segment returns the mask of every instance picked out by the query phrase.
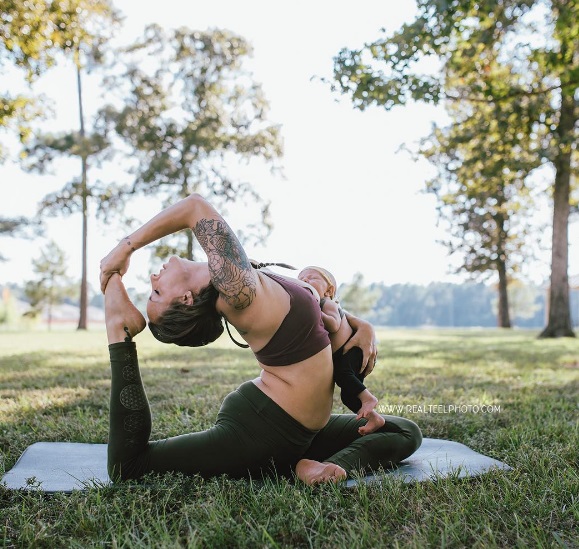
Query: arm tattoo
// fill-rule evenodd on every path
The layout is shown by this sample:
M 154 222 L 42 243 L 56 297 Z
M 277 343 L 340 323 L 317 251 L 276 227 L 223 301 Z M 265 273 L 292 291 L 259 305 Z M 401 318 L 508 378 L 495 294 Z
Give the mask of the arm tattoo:
M 212 282 L 228 304 L 239 310 L 246 308 L 252 303 L 256 293 L 256 283 L 250 262 L 236 236 L 224 220 L 213 219 L 202 219 L 195 225 L 194 232 L 197 239 L 207 254 L 210 274 Z
M 132 252 L 135 252 L 136 250 L 136 249 L 129 238 L 130 237 L 125 237 L 124 240 L 131 249 Z

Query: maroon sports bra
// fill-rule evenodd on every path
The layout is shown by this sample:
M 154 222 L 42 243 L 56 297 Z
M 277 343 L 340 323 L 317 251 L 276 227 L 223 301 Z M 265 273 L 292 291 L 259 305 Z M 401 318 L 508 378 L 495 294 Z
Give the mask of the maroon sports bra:
M 309 290 L 280 276 L 273 273 L 262 271 L 266 275 L 273 279 L 285 289 L 290 298 L 290 309 L 280 326 L 269 342 L 259 351 L 254 353 L 260 363 L 269 366 L 282 366 L 294 364 L 313 356 L 329 345 L 330 341 L 328 333 L 323 325 L 320 306 L 315 298 Z

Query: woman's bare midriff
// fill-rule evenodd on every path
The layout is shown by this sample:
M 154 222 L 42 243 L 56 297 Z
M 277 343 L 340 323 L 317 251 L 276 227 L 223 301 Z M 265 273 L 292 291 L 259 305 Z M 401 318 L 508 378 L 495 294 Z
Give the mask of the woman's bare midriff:
M 330 345 L 311 358 L 295 364 L 287 366 L 271 367 L 260 364 L 262 371 L 259 378 L 253 380 L 254 384 L 302 425 L 313 430 L 318 430 L 324 427 L 329 419 L 333 402 L 333 369 Z

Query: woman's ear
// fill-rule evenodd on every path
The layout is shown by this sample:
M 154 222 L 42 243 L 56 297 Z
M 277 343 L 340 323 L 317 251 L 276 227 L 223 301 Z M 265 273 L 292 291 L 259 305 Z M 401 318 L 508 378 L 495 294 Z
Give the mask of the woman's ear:
M 193 295 L 191 291 L 188 291 L 182 296 L 181 301 L 182 303 L 190 306 L 191 305 L 193 304 Z

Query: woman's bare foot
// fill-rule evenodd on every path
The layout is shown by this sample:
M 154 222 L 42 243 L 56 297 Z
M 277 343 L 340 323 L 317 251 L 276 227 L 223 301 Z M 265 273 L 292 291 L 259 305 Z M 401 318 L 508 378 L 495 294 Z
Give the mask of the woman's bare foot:
M 371 433 L 377 430 L 382 427 L 385 423 L 385 419 L 379 414 L 373 410 L 366 416 L 367 423 L 363 426 L 358 429 L 359 434 L 363 436 Z
M 109 343 L 115 343 L 123 341 L 129 336 L 132 338 L 143 330 L 146 326 L 146 321 L 144 317 L 130 300 L 119 274 L 113 274 L 107 284 L 105 291 L 105 322 Z
M 347 478 L 347 472 L 341 467 L 335 464 L 326 462 L 322 462 L 306 459 L 302 459 L 297 463 L 295 471 L 298 478 L 308 485 L 312 485 L 321 483 L 332 482 L 336 483 Z

